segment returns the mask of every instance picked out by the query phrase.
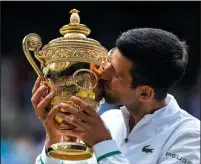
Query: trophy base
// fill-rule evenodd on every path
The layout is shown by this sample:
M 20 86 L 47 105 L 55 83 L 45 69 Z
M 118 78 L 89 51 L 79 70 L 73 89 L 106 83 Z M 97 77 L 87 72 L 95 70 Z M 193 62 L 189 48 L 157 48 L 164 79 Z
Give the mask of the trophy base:
M 62 160 L 71 160 L 73 161 L 84 160 L 88 159 L 92 157 L 93 153 L 92 149 L 87 147 L 86 145 L 80 143 L 72 142 L 60 142 L 62 143 L 58 143 L 54 144 L 49 148 L 48 149 L 47 155 L 52 158 L 54 158 Z

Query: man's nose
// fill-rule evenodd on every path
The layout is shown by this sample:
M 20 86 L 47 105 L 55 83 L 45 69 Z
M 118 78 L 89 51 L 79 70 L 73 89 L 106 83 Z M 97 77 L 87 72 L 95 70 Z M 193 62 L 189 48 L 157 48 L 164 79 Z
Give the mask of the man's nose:
M 111 70 L 110 72 L 111 68 L 111 64 L 109 62 L 106 66 L 105 68 L 104 66 L 104 69 L 100 77 L 100 79 L 101 79 L 105 80 L 110 81 L 112 77 L 111 76 Z

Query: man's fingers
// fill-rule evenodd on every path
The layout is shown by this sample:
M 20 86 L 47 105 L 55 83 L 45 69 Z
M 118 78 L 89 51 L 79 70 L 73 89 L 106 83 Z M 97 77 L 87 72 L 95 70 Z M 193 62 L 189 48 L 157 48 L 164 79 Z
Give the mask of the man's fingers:
M 41 85 L 43 86 L 40 86 L 34 94 L 31 99 L 33 105 L 37 106 L 37 105 L 45 91 L 48 89 L 45 85 Z
M 84 112 L 85 112 L 89 115 L 93 115 L 96 114 L 95 110 L 93 109 L 92 108 L 89 104 L 82 100 L 74 96 L 72 96 L 71 99 L 74 103 L 81 107 L 82 110 L 83 108 Z
M 32 95 L 35 93 L 40 86 L 40 81 L 41 81 L 40 77 L 37 77 L 37 79 L 32 90 Z
M 48 104 L 49 104 L 52 99 L 54 95 L 54 91 L 52 91 L 40 102 L 37 106 L 37 108 L 40 109 L 46 108 Z
M 53 94 L 55 93 L 51 92 L 37 105 L 37 107 L 36 108 L 38 117 L 44 119 L 46 118 L 47 114 L 47 113 L 46 109 L 48 105 L 53 97 Z
M 62 118 L 63 118 L 63 120 L 75 126 L 81 130 L 83 130 L 88 129 L 86 128 L 87 124 L 85 124 L 78 119 L 72 116 L 65 114 L 61 112 L 60 111 L 57 115 Z
M 47 116 L 47 119 L 53 119 L 59 111 L 61 108 L 59 104 L 57 105 L 51 110 L 50 111 Z
M 80 109 L 78 109 L 72 106 L 65 103 L 61 103 L 60 106 L 61 104 L 61 108 L 65 110 L 65 111 L 70 113 L 76 116 L 83 121 L 86 121 L 87 119 L 87 114 L 86 114 Z

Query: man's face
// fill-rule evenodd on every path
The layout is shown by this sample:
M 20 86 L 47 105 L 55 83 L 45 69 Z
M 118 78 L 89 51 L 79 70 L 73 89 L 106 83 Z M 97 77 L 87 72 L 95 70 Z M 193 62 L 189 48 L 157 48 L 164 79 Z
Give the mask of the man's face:
M 111 53 L 110 59 L 111 59 L 107 66 L 102 73 L 100 82 L 102 86 L 103 90 L 102 95 L 107 103 L 112 104 L 124 105 L 129 103 L 135 99 L 133 99 L 134 93 L 133 95 L 134 91 L 132 88 L 132 78 L 129 72 L 131 70 L 132 66 L 132 62 L 123 56 L 120 51 L 117 49 Z

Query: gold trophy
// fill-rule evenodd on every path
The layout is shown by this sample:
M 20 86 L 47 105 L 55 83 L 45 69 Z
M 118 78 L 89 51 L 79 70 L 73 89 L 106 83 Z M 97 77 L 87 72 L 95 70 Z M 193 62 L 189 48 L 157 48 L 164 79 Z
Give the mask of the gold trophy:
M 92 106 L 97 110 L 100 106 L 101 103 L 95 100 L 95 94 L 94 90 L 98 81 L 97 73 L 107 64 L 107 50 L 97 41 L 87 37 L 90 33 L 90 29 L 86 26 L 80 23 L 79 11 L 75 9 L 70 11 L 71 15 L 69 24 L 64 26 L 60 29 L 60 33 L 65 36 L 54 39 L 51 41 L 41 49 L 42 45 L 42 39 L 36 34 L 32 33 L 27 35 L 23 40 L 23 48 L 25 55 L 37 74 L 45 84 L 49 86 L 51 90 L 54 90 L 54 97 L 47 109 L 48 111 L 57 104 L 63 102 L 74 106 L 82 110 L 70 100 L 71 96 L 77 96 Z M 47 154 L 50 157 L 62 160 L 84 160 L 92 157 L 92 149 L 88 147 L 78 138 L 67 136 L 63 136 L 63 142 L 53 144 L 48 150 Z M 54 119 L 60 124 L 60 128 L 68 130 L 77 128 L 66 122 L 58 116 Z M 31 56 L 30 51 L 33 51 L 35 58 L 40 62 L 41 70 L 37 65 Z M 61 109 L 62 113 L 67 111 Z M 93 71 L 95 67 L 97 71 Z M 71 116 L 74 117 L 74 116 L 67 113 Z

